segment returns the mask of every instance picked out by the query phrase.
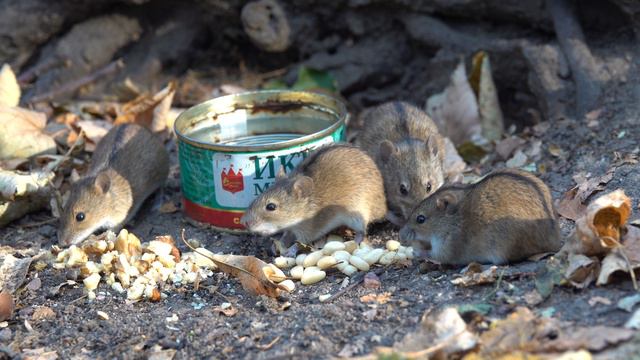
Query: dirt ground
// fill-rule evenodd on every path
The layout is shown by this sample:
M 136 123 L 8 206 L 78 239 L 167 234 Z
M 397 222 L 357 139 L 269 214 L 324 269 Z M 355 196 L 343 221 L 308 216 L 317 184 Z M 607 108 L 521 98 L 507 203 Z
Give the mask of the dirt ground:
M 201 284 L 196 292 L 191 285 L 167 289 L 168 298 L 156 303 L 144 301 L 132 303 L 102 284 L 98 291 L 98 299 L 90 303 L 84 296 L 82 286 L 64 286 L 56 293 L 51 291 L 74 274 L 48 267 L 41 271 L 30 270 L 25 284 L 37 277 L 43 282 L 39 288 L 17 292 L 17 313 L 0 332 L 0 357 L 26 356 L 30 348 L 35 357 L 80 359 L 113 358 L 133 359 L 151 357 L 159 359 L 222 358 L 260 359 L 348 357 L 369 354 L 376 346 L 391 346 L 415 329 L 425 311 L 468 304 L 490 304 L 486 319 L 504 318 L 519 306 L 527 306 L 539 314 L 551 314 L 555 318 L 585 326 L 603 325 L 622 327 L 631 315 L 615 306 L 619 299 L 636 293 L 628 277 L 620 276 L 611 284 L 600 287 L 593 285 L 581 290 L 568 287 L 556 287 L 548 299 L 535 306 L 526 303 L 525 294 L 535 288 L 536 277 L 544 261 L 530 262 L 498 267 L 498 273 L 504 272 L 502 281 L 470 287 L 457 286 L 450 282 L 461 269 L 423 268 L 417 260 L 407 268 L 391 267 L 380 271 L 381 288 L 373 290 L 357 286 L 331 302 L 320 303 L 317 296 L 338 292 L 345 277 L 340 273 L 331 273 L 320 284 L 299 287 L 279 300 L 248 295 L 237 281 L 219 272 Z M 610 65 L 609 70 L 624 72 L 624 80 L 603 84 L 605 100 L 594 125 L 587 127 L 584 118 L 555 121 L 541 136 L 542 151 L 537 173 L 551 188 L 555 200 L 575 185 L 573 176 L 582 171 L 596 177 L 606 173 L 619 158 L 640 154 L 640 59 L 634 39 L 600 38 L 591 48 L 603 62 L 615 55 L 624 60 Z M 167 233 L 179 240 L 181 230 L 185 228 L 187 237 L 199 240 L 203 246 L 216 252 L 250 255 L 269 261 L 269 241 L 261 238 L 226 234 L 192 225 L 179 213 L 160 213 L 157 205 L 170 201 L 180 206 L 179 178 L 174 170 L 162 194 L 150 202 L 127 228 L 145 241 Z M 0 230 L 0 244 L 18 249 L 47 249 L 56 243 L 56 223 L 47 211 L 30 215 Z M 602 193 L 622 188 L 633 201 L 632 220 L 640 218 L 640 167 L 634 162 L 616 167 L 614 177 L 603 186 Z M 599 359 L 635 358 L 640 352 L 640 335 L 592 355 Z M 370 229 L 370 240 L 378 246 L 399 235 L 391 224 L 377 224 Z M 360 298 L 368 293 L 391 294 L 387 303 L 365 303 Z M 213 308 L 227 301 L 239 311 L 231 318 L 215 312 Z M 501 159 L 476 166 L 481 174 L 505 166 Z M 49 307 L 54 314 L 42 320 L 33 320 L 33 312 L 42 307 Z M 567 237 L 574 228 L 573 221 L 562 219 L 562 233 Z M 176 148 L 173 140 L 166 145 L 171 149 L 173 166 L 177 166 Z M 561 155 L 548 151 L 551 144 L 561 148 Z M 99 319 L 97 310 L 109 314 L 109 320 Z M 363 89 L 352 94 L 356 98 L 369 90 Z M 589 302 L 595 298 L 607 299 L 599 302 Z M 382 92 L 380 86 L 371 92 Z

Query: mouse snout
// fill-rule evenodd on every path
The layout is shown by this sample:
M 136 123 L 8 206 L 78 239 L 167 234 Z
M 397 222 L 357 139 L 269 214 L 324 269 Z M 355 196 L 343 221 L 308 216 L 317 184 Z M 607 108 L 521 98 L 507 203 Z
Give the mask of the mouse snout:
M 248 217 L 248 213 L 246 213 L 241 217 L 240 222 L 240 223 L 248 229 L 250 230 L 253 225 L 254 225 L 255 221 L 253 221 L 249 215 Z
M 408 226 L 406 225 L 401 228 L 401 229 L 399 233 L 399 238 L 401 242 L 407 243 L 412 242 L 415 238 L 415 231 Z
M 61 246 L 66 247 L 70 245 L 70 238 L 65 233 L 62 229 L 58 229 L 57 234 L 58 244 Z

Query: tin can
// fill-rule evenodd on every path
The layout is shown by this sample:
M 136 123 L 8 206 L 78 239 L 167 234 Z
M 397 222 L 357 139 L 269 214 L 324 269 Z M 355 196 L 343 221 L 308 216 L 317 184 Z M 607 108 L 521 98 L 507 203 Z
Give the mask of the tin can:
M 344 141 L 346 122 L 348 115 L 345 104 L 336 98 L 318 93 L 274 90 L 249 92 L 219 97 L 194 106 L 181 113 L 175 121 L 174 128 L 178 138 L 179 158 L 184 211 L 188 217 L 199 222 L 207 223 L 220 230 L 236 232 L 245 231 L 239 220 L 250 203 L 274 182 L 278 171 L 282 167 L 286 173 L 291 171 L 314 149 L 325 144 Z

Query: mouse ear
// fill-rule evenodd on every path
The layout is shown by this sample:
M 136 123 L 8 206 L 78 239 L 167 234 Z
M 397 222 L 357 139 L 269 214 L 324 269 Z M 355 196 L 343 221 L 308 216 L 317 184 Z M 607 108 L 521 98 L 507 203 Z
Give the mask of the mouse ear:
M 310 196 L 313 190 L 314 184 L 313 179 L 307 176 L 302 176 L 295 180 L 293 187 L 293 191 L 294 195 L 298 197 L 298 198 Z
M 276 179 L 281 179 L 286 177 L 286 172 L 285 174 L 284 166 L 281 166 L 277 172 L 276 177 Z
M 379 148 L 379 154 L 383 162 L 388 162 L 392 155 L 397 153 L 398 149 L 396 145 L 390 141 L 389 140 L 385 140 L 380 143 Z
M 450 191 L 446 191 L 439 195 L 436 200 L 436 205 L 439 210 L 444 211 L 448 211 L 446 212 L 451 213 L 456 212 L 459 199 L 455 193 Z
M 94 184 L 97 190 L 98 191 L 102 193 L 106 193 L 109 191 L 111 184 L 111 179 L 108 174 L 104 173 L 99 173 L 96 177 L 95 184 Z
M 444 147 L 443 139 L 438 136 L 432 135 L 427 138 L 426 145 L 426 149 L 429 154 L 434 158 L 439 158 L 443 160 L 444 158 L 444 151 L 441 151 Z

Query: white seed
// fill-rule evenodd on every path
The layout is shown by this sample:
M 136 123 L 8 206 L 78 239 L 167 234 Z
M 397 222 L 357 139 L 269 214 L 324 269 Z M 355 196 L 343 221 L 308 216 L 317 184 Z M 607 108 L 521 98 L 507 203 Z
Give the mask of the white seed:
M 274 262 L 277 267 L 283 269 L 287 269 L 292 267 L 296 265 L 296 259 L 291 257 L 284 257 L 280 256 L 275 258 Z
M 355 256 L 357 256 L 363 258 L 370 252 L 370 249 L 363 249 L 359 248 L 354 251 L 352 255 Z
M 147 250 L 152 252 L 156 254 L 157 255 L 167 255 L 171 254 L 173 247 L 172 245 L 158 240 L 152 240 L 154 241 L 150 241 L 147 247 Z
M 148 299 L 152 297 L 153 295 L 153 293 L 156 288 L 154 285 L 148 284 L 144 287 L 144 297 Z
M 133 286 L 128 289 L 127 294 L 127 299 L 132 300 L 137 300 L 141 298 L 142 298 L 145 289 L 145 285 L 143 284 L 138 284 L 135 286 Z
M 344 261 L 348 262 L 348 261 L 351 256 L 351 254 L 344 250 L 338 250 L 340 251 L 336 251 L 333 255 L 334 258 L 339 261 Z
M 405 255 L 406 254 L 408 259 L 413 259 L 414 257 L 414 249 L 411 247 L 407 247 L 405 251 Z
M 355 256 L 351 256 L 350 261 L 349 259 L 350 264 L 354 266 L 359 270 L 364 271 L 368 271 L 370 268 L 369 264 L 366 261 L 359 257 L 354 255 Z
M 408 258 L 406 254 L 401 252 L 397 252 L 399 253 L 396 253 L 395 262 L 398 262 L 407 260 Z
M 360 243 L 359 248 L 362 249 L 366 249 L 370 250 L 371 248 L 371 246 L 367 243 L 365 243 L 364 241 Z
M 395 262 L 396 254 L 395 252 L 385 252 L 380 258 L 378 261 L 379 264 L 385 265 L 389 265 Z
M 96 293 L 93 291 L 88 291 L 87 294 L 87 299 L 90 301 L 92 301 L 96 299 Z
M 131 285 L 131 279 L 129 274 L 123 271 L 117 271 L 116 276 L 119 281 L 124 288 L 129 288 Z
M 88 277 L 83 280 L 83 282 L 87 290 L 91 291 L 96 289 L 97 288 L 100 281 L 101 277 L 98 273 L 93 273 Z
M 296 258 L 296 265 L 301 266 L 302 266 L 304 261 L 307 256 L 307 254 L 298 254 Z
M 195 283 L 196 280 L 198 276 L 198 273 L 196 272 L 187 272 L 184 277 L 184 280 L 188 283 Z
M 267 278 L 272 281 L 278 283 L 286 279 L 286 276 L 283 271 L 273 264 L 268 264 L 268 266 L 263 267 L 263 271 Z
M 336 267 L 339 271 L 343 271 L 344 268 L 348 266 L 353 266 L 349 264 L 348 261 L 342 261 L 337 264 Z
M 280 283 L 279 284 L 280 287 L 285 289 L 286 291 L 291 292 L 295 290 L 295 284 L 292 280 L 288 279 L 284 281 L 283 281 Z
M 323 294 L 322 296 L 321 294 L 318 298 L 320 302 L 323 302 L 329 299 L 332 296 L 329 294 Z
M 324 256 L 318 261 L 317 266 L 322 270 L 328 269 L 329 268 L 337 264 L 338 261 L 337 261 L 335 257 L 331 256 Z
M 111 288 L 115 291 L 119 293 L 121 293 L 125 292 L 124 288 L 122 287 L 121 283 L 116 281 L 112 283 Z
M 290 270 L 290 274 L 292 278 L 297 280 L 301 279 L 304 271 L 304 267 L 300 265 L 297 265 Z
M 321 250 L 319 250 L 311 253 L 307 255 L 303 262 L 303 266 L 306 268 L 308 267 L 315 266 L 320 258 L 324 255 L 323 254 Z
M 358 269 L 352 265 L 348 264 L 345 265 L 340 271 L 349 277 L 358 272 Z
M 380 257 L 384 254 L 384 249 L 378 248 L 379 249 L 374 249 L 362 256 L 362 259 L 366 261 L 369 265 L 372 265 L 379 261 Z
M 194 261 L 197 266 L 211 269 L 215 269 L 217 268 L 214 262 L 209 258 L 213 258 L 215 254 L 207 249 L 201 247 L 197 248 L 194 256 Z
M 344 240 L 341 236 L 333 234 L 328 236 L 327 235 L 326 241 L 329 242 L 333 241 L 344 242 Z
M 163 254 L 157 256 L 157 260 L 165 267 L 171 269 L 173 269 L 176 265 L 174 256 L 170 254 Z
M 390 251 L 394 251 L 398 250 L 401 244 L 397 241 L 395 240 L 390 240 L 386 242 L 386 248 Z
M 350 254 L 354 252 L 358 247 L 357 243 L 355 241 L 351 240 L 344 243 L 345 247 L 345 251 L 349 252 Z
M 327 244 L 323 247 L 322 251 L 324 255 L 330 255 L 339 250 L 344 250 L 346 245 L 342 242 L 336 241 L 330 241 L 326 243 Z
M 317 267 L 311 267 L 313 268 L 305 269 L 305 270 L 301 279 L 301 283 L 304 285 L 308 285 L 316 283 L 322 280 L 326 277 L 326 272 L 318 269 Z M 306 271 L 310 269 L 314 269 L 311 271 Z M 317 269 L 319 270 L 314 270 Z
M 103 311 L 99 311 L 98 309 L 97 313 L 98 317 L 102 319 L 103 320 L 109 320 L 109 315 Z
M 88 261 L 88 257 L 86 253 L 81 249 L 77 247 L 73 244 L 69 249 L 69 257 L 67 261 L 67 267 L 72 267 L 84 264 Z
M 151 263 L 155 260 L 156 256 L 155 254 L 151 253 L 145 253 L 141 255 L 141 260 L 145 261 L 149 263 Z

